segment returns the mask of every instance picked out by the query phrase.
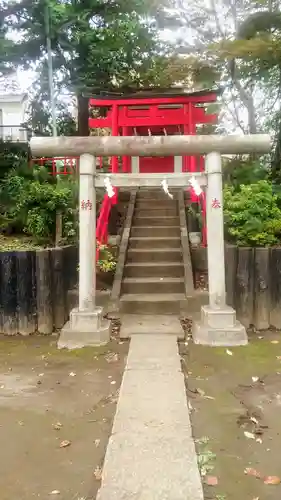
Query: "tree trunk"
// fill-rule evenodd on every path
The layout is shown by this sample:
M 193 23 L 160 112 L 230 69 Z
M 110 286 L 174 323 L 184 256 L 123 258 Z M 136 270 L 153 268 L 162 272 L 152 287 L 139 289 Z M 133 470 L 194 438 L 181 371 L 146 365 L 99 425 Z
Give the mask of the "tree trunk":
M 278 130 L 276 138 L 276 143 L 274 152 L 272 157 L 271 166 L 271 177 L 273 181 L 275 181 L 280 182 L 281 178 L 280 172 L 281 160 L 281 118 L 278 125 Z
M 89 128 L 88 121 L 89 117 L 88 102 L 88 98 L 83 97 L 82 95 L 78 95 L 77 97 L 78 105 L 78 136 L 88 136 L 89 134 Z

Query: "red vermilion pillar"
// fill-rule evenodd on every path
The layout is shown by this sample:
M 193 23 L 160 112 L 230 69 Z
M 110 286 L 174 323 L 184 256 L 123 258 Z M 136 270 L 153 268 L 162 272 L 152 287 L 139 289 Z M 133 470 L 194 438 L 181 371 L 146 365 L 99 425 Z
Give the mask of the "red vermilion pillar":
M 112 123 L 111 132 L 112 136 L 118 136 L 119 134 L 118 121 L 118 105 L 114 104 L 113 103 L 112 110 Z M 111 159 L 111 166 L 113 174 L 118 172 L 118 158 L 117 156 L 113 156 Z
M 124 173 L 128 173 L 130 169 L 129 160 L 129 156 L 123 156 L 122 159 L 122 170 Z M 122 136 L 129 136 L 129 127 L 127 126 L 123 126 L 122 129 Z
M 192 103 L 189 103 L 188 107 L 189 121 L 189 135 L 196 135 L 196 125 L 193 120 L 193 108 Z M 191 156 L 190 159 L 190 172 L 196 172 L 196 160 L 195 156 Z
M 189 115 L 189 134 L 191 135 L 195 135 L 196 133 L 196 124 L 194 123 L 193 116 L 193 108 L 192 103 L 189 103 L 188 107 Z M 196 172 L 196 160 L 195 156 L 191 156 L 190 158 L 189 169 L 190 172 Z M 198 198 L 192 189 L 191 194 L 191 202 L 194 203 L 198 202 Z
M 186 156 L 184 156 L 183 159 L 183 172 L 187 172 L 189 171 L 189 167 L 190 157 Z M 189 112 L 189 108 L 188 104 L 184 104 L 183 107 L 184 116 L 187 116 Z M 183 129 L 184 135 L 189 135 L 189 126 L 188 124 L 184 124 Z

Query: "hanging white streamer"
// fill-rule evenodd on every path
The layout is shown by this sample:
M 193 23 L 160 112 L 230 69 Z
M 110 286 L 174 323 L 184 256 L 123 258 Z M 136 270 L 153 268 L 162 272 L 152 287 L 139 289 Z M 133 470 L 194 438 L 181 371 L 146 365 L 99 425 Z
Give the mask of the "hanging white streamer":
M 107 194 L 109 198 L 112 198 L 115 194 L 113 187 L 110 181 L 110 177 L 108 175 L 104 180 L 105 187 Z
M 191 185 L 196 195 L 196 196 L 200 196 L 203 191 L 202 190 L 198 182 L 195 178 L 196 177 L 192 177 L 189 182 Z
M 168 184 L 166 179 L 164 179 L 161 183 L 162 187 L 164 191 L 169 197 L 173 199 L 173 195 L 169 192 Z

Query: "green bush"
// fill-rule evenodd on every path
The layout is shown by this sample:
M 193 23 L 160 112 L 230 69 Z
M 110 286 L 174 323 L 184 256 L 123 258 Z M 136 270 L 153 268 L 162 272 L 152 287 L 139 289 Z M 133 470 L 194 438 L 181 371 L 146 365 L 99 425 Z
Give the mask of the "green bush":
M 17 168 L 28 161 L 28 150 L 27 145 L 17 144 L 18 143 L 5 142 L 0 139 L 0 182 L 6 174 L 13 168 Z
M 29 167 L 26 162 L 8 171 L 0 184 L 0 197 L 1 201 L 0 218 L 0 231 L 8 233 L 24 233 L 31 236 L 37 241 L 53 242 L 55 237 L 56 212 L 61 212 L 63 219 L 63 239 L 66 241 L 73 241 L 77 233 L 77 184 L 70 176 L 57 182 L 56 178 L 50 175 L 45 167 Z
M 117 260 L 116 252 L 116 248 L 112 247 L 108 245 L 100 245 L 99 248 L 99 258 L 98 263 L 97 263 L 100 270 L 104 272 L 112 272 L 116 270 Z
M 241 185 L 239 191 L 235 191 L 235 186 L 226 186 L 224 190 L 224 210 L 226 239 L 231 241 L 241 246 L 272 246 L 280 243 L 281 229 L 281 211 L 278 206 L 278 197 L 273 193 L 271 183 L 265 180 L 253 184 L 245 185 Z
M 261 180 L 265 180 L 268 179 L 269 171 L 266 165 L 258 160 L 254 161 L 250 159 L 246 160 L 237 157 L 230 160 L 224 161 L 223 170 L 223 175 L 224 183 L 232 186 L 239 191 L 241 184 L 246 185 L 256 183 Z

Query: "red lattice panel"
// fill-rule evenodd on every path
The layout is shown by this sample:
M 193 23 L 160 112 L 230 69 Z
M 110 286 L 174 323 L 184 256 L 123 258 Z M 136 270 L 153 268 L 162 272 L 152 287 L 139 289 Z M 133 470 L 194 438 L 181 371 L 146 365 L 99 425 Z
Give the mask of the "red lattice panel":
M 72 175 L 78 173 L 79 167 L 79 157 L 56 157 L 50 158 L 45 157 L 41 158 L 33 158 L 31 161 L 31 166 L 37 165 L 42 167 L 47 166 L 50 168 L 50 174 L 55 175 Z

